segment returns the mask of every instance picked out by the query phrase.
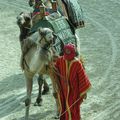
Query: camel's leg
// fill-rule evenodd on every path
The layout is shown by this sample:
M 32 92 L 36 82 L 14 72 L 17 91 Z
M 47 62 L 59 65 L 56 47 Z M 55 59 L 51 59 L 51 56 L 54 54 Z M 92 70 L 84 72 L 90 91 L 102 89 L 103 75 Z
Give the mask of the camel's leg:
M 56 103 L 56 117 L 55 118 L 59 117 L 60 111 L 60 106 L 58 97 L 58 93 L 60 89 L 58 81 L 57 76 L 54 71 L 52 67 L 49 71 L 49 74 L 52 82 L 53 88 L 53 95 L 55 99 Z
M 55 99 L 56 105 L 56 112 L 55 119 L 58 119 L 60 114 L 60 102 L 58 98 L 58 93 L 57 92 L 53 92 L 53 95 Z
M 43 95 L 47 94 L 49 91 L 49 86 L 46 80 L 44 78 L 43 85 L 44 83 L 42 94 Z
M 25 71 L 24 74 L 25 74 L 26 82 L 27 93 L 27 97 L 25 101 L 26 111 L 25 116 L 25 120 L 28 120 L 29 114 L 29 109 L 31 101 L 31 94 L 32 90 L 33 78 L 34 74 L 32 74 L 29 72 Z
M 34 105 L 36 105 L 41 106 L 42 100 L 42 95 L 41 97 L 42 93 L 42 86 L 44 81 L 43 76 L 44 75 L 39 75 L 38 79 L 36 80 L 38 80 L 39 90 L 38 96 Z

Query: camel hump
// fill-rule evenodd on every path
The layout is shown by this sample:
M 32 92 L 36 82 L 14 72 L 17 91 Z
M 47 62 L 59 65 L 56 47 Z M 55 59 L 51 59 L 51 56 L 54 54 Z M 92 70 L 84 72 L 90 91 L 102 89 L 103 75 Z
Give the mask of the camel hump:
M 24 70 L 24 63 L 26 63 L 24 57 L 25 59 L 25 56 L 32 47 L 37 46 L 36 42 L 37 40 L 38 32 L 33 33 L 30 37 L 28 37 L 25 39 L 24 40 L 21 46 L 22 53 L 20 63 L 20 67 L 21 65 L 22 70 Z
M 54 29 L 50 21 L 45 19 L 42 19 L 40 20 L 32 26 L 31 31 L 30 29 L 30 34 L 31 34 L 37 31 L 40 27 L 43 28 L 49 28 L 53 30 L 54 32 Z
M 37 45 L 36 42 L 39 36 L 39 34 L 40 33 L 36 32 L 34 33 L 25 39 L 24 40 L 23 46 L 22 47 L 22 51 L 24 55 L 25 55 L 32 46 L 36 46 Z

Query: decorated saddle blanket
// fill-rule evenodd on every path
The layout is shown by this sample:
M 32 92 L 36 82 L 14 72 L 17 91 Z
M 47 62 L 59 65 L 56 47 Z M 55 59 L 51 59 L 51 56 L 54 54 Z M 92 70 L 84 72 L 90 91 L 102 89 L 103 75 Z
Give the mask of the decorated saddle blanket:
M 67 17 L 56 15 L 48 15 L 50 16 L 46 16 L 45 19 L 40 20 L 32 27 L 30 32 L 33 33 L 37 31 L 39 27 L 48 28 L 52 29 L 57 36 L 57 38 L 54 46 L 55 50 L 59 53 L 63 50 L 62 48 L 62 44 L 72 43 L 76 45 L 77 44 L 76 41 L 75 33 L 74 28 L 69 22 L 66 18 Z

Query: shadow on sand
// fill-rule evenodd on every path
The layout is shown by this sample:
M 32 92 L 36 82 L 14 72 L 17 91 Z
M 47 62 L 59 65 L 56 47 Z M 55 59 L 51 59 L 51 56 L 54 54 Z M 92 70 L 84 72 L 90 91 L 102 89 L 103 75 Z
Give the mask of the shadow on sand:
M 29 120 L 39 120 L 43 119 L 46 120 L 51 119 L 47 117 L 52 114 L 53 114 L 53 111 L 51 110 L 49 110 L 43 113 L 41 113 L 33 114 L 29 116 Z M 12 120 L 25 120 L 25 117 L 20 117 L 22 118 L 14 119 Z M 54 119 L 54 118 L 53 117 L 53 119 Z
M 25 81 L 24 74 L 14 74 L 16 75 L 12 75 L 8 77 L 7 77 L 0 81 L 0 94 L 1 94 L 3 90 L 5 95 L 6 91 L 7 92 L 19 89 L 20 88 L 24 88 L 25 86 Z

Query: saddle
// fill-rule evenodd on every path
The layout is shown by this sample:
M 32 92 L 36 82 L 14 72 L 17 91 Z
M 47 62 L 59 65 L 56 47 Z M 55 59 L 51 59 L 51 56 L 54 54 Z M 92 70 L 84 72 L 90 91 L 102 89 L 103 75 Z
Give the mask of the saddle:
M 76 45 L 77 45 L 76 41 L 75 32 L 74 26 L 67 20 L 65 16 L 61 16 L 59 13 L 55 13 L 44 17 L 44 19 L 40 19 L 37 23 L 34 24 L 30 31 L 30 35 L 31 34 L 37 31 L 38 29 L 38 28 L 42 27 L 43 28 L 48 28 L 52 29 L 57 36 L 57 37 L 54 47 L 57 53 L 59 54 L 61 53 L 63 49 L 63 45 L 68 43 L 72 43 Z

